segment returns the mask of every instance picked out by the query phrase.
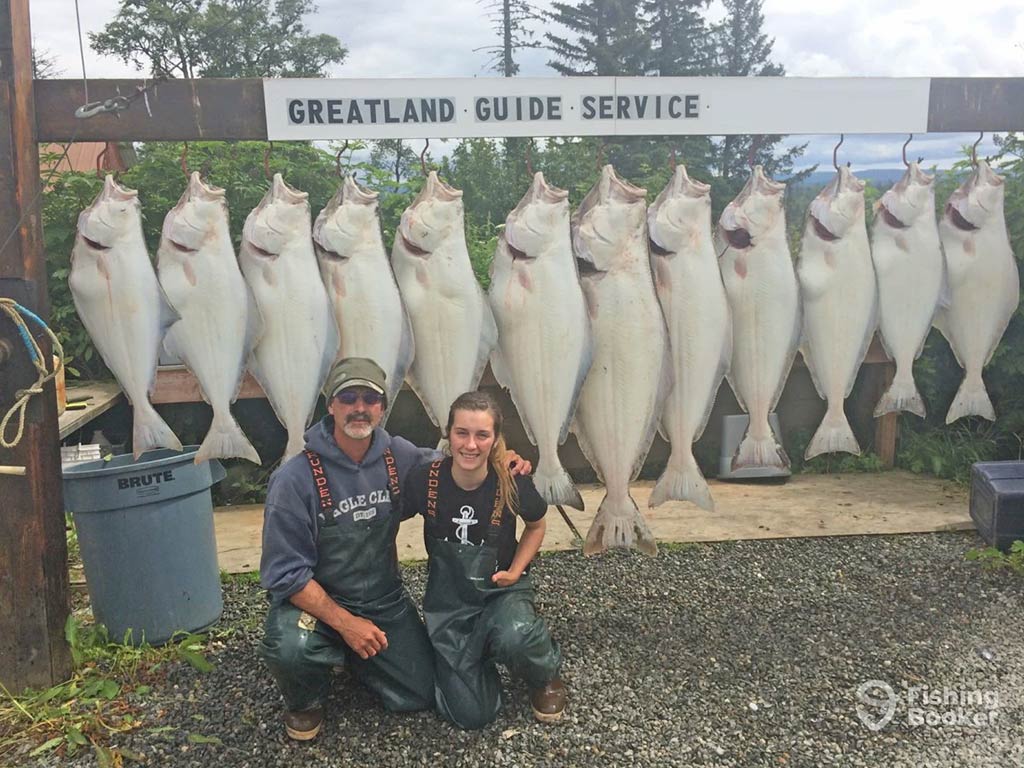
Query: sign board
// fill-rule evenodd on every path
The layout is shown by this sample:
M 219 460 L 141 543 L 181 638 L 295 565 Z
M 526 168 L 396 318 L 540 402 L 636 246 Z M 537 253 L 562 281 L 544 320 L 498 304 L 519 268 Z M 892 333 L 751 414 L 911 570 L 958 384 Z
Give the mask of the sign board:
M 637 77 L 577 77 L 563 78 L 361 79 L 264 79 L 267 136 L 271 140 L 298 140 L 619 135 L 680 135 L 870 133 L 926 132 L 928 124 L 930 78 L 803 78 L 791 77 L 699 78 Z

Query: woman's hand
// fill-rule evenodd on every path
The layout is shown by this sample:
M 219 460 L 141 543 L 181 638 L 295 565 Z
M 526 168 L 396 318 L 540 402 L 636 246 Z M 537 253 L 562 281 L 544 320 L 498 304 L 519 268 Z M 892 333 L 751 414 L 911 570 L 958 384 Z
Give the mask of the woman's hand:
M 529 475 L 532 470 L 532 464 L 523 458 L 513 450 L 510 449 L 506 451 L 506 464 L 512 475 Z
M 513 585 L 518 582 L 518 581 L 523 573 L 509 570 L 501 570 L 492 575 L 492 580 L 498 587 L 507 587 Z

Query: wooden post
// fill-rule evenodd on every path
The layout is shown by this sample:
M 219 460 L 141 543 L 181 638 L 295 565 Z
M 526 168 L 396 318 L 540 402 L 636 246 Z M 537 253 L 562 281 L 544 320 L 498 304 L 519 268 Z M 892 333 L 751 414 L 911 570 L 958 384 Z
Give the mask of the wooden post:
M 898 414 L 893 412 L 884 414 L 876 419 L 875 440 L 875 451 L 885 468 L 893 468 L 895 461 L 896 445 L 898 422 Z M 896 368 L 894 363 L 889 362 L 884 367 L 880 386 L 874 399 L 875 402 L 887 391 L 894 378 Z
M 72 659 L 62 631 L 69 612 L 66 538 L 63 505 L 55 388 L 51 381 L 42 395 L 32 396 L 27 412 L 24 436 L 14 449 L 0 449 L 0 465 L 26 468 L 24 476 L 0 474 L 0 681 L 12 692 L 29 687 L 48 687 L 69 677 Z M 28 0 L 0 0 L 0 247 L 0 296 L 13 298 L 44 319 L 50 316 L 41 226 L 39 164 L 35 116 Z M 0 411 L 7 412 L 14 400 L 14 391 L 33 385 L 37 375 L 23 343 L 5 314 L 0 324 L 0 346 L 7 350 L 0 365 Z M 36 334 L 47 357 L 51 347 L 44 335 Z M 16 431 L 11 426 L 7 435 L 10 439 Z

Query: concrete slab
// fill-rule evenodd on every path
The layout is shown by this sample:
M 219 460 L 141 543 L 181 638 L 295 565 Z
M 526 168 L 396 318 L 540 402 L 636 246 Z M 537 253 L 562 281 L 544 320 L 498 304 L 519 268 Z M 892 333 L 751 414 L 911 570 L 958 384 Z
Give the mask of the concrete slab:
M 968 513 L 968 491 L 948 482 L 897 470 L 877 474 L 796 475 L 783 484 L 710 482 L 717 509 L 711 513 L 684 502 L 668 502 L 653 510 L 646 507 L 654 482 L 633 483 L 633 495 L 659 542 L 692 542 L 776 538 L 907 533 L 974 529 Z M 259 570 L 263 506 L 218 507 L 214 514 L 220 569 L 232 573 Z M 399 558 L 404 561 L 425 559 L 420 519 L 403 524 L 397 541 Z M 554 507 L 550 510 L 543 550 L 574 549 L 573 535 Z M 580 486 L 587 512 L 566 509 L 575 525 L 585 536 L 603 496 L 601 485 Z

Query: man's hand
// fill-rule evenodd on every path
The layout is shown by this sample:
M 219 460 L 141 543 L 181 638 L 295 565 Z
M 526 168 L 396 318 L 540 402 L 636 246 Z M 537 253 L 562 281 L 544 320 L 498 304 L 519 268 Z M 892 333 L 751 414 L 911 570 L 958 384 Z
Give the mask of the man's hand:
M 521 577 L 521 573 L 517 573 L 509 570 L 501 570 L 492 575 L 492 580 L 498 587 L 507 587 L 516 584 Z
M 529 475 L 532 470 L 532 464 L 520 456 L 514 451 L 510 449 L 506 451 L 506 465 L 513 475 Z
M 364 660 L 374 656 L 388 647 L 386 634 L 372 622 L 366 619 L 353 615 L 337 628 L 343 640 Z

